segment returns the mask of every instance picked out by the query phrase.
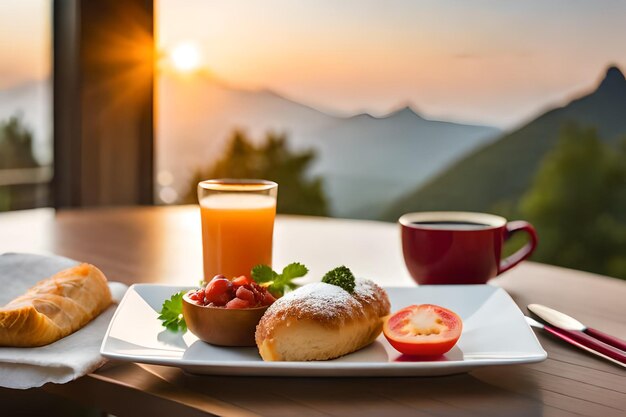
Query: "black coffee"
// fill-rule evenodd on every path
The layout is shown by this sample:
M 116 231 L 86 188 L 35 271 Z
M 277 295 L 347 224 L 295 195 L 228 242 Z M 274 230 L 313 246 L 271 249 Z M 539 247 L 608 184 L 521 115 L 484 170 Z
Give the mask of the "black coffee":
M 412 222 L 413 225 L 420 226 L 426 226 L 433 229 L 452 230 L 478 230 L 490 227 L 492 225 L 480 223 L 465 221 L 420 221 L 418 222 Z

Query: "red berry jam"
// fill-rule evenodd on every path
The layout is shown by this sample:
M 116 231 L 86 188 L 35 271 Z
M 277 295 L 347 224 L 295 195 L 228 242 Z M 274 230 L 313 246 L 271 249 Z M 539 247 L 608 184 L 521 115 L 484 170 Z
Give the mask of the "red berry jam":
M 229 280 L 222 275 L 216 275 L 205 287 L 190 293 L 188 297 L 199 305 L 215 307 L 224 307 L 230 309 L 241 309 L 259 307 L 271 305 L 276 299 L 268 292 L 266 288 L 259 285 L 251 279 L 245 276 L 242 276 Z

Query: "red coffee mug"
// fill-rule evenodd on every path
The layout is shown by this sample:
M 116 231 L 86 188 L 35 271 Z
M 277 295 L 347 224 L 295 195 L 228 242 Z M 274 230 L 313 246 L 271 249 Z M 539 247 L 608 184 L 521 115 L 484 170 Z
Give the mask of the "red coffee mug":
M 508 222 L 505 218 L 490 214 L 466 212 L 419 212 L 402 215 L 399 220 L 401 230 L 403 254 L 406 265 L 413 279 L 420 284 L 481 284 L 511 268 L 530 256 L 537 245 L 537 235 L 532 225 L 523 221 Z M 529 241 L 524 247 L 505 259 L 501 259 L 502 248 L 505 240 L 518 231 L 524 231 L 529 235 Z

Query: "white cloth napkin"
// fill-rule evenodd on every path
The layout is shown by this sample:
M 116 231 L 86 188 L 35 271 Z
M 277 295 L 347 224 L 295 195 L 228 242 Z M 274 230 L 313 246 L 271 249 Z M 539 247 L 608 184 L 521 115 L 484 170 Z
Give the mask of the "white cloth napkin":
M 26 389 L 40 386 L 48 382 L 65 383 L 92 372 L 103 364 L 105 360 L 100 354 L 100 344 L 117 305 L 113 305 L 77 332 L 49 345 L 35 348 L 20 348 L 0 347 L 0 386 L 9 388 Z M 65 257 L 10 253 L 0 255 L 0 306 L 3 306 L 42 279 L 46 278 L 61 270 L 79 263 Z M 108 282 L 115 302 L 119 302 L 127 289 L 126 285 L 115 282 Z

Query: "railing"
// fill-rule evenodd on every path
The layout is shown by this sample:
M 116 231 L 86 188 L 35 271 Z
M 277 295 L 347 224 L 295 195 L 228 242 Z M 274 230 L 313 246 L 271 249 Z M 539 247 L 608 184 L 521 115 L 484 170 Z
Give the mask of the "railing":
M 0 169 L 0 187 L 5 186 L 35 184 L 48 183 L 52 180 L 53 170 L 51 166 L 42 166 L 44 167 L 9 169 Z
M 24 209 L 49 206 L 51 203 L 50 194 L 50 185 L 53 175 L 53 168 L 50 166 L 42 166 L 44 167 L 9 169 L 0 169 L 0 211 Z

